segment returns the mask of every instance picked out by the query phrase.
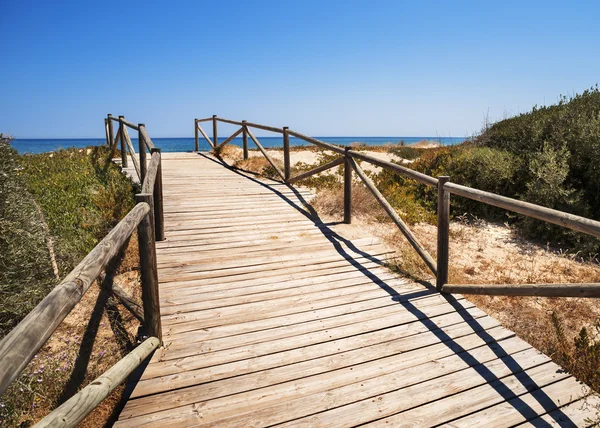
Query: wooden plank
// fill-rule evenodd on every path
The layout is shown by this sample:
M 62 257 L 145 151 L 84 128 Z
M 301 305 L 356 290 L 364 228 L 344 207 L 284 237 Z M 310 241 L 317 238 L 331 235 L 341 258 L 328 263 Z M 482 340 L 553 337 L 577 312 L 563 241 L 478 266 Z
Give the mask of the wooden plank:
M 600 408 L 600 396 L 594 394 L 587 397 L 563 406 L 558 410 L 553 411 L 530 420 L 518 426 L 520 428 L 528 428 L 545 426 L 554 427 L 563 427 L 567 426 L 580 427 L 590 424 L 591 420 L 599 415 L 593 415 L 593 411 Z
M 487 383 L 485 378 L 481 376 L 472 376 L 461 379 L 451 379 L 453 383 L 447 382 L 441 382 L 436 386 L 429 388 L 428 392 L 433 395 L 439 387 L 446 389 L 443 393 L 447 395 L 449 390 L 456 392 L 458 388 L 463 389 L 464 385 L 470 387 L 481 384 L 475 388 L 424 405 L 411 410 L 395 414 L 387 418 L 372 422 L 372 426 L 388 426 L 392 424 L 402 422 L 417 427 L 424 427 L 430 424 L 440 424 L 506 400 L 515 396 L 520 396 L 528 392 L 569 377 L 571 376 L 539 353 L 537 358 L 530 361 L 519 362 L 519 369 L 513 369 L 507 361 L 510 357 L 502 359 L 499 367 L 488 365 L 486 372 L 492 373 Z M 544 359 L 549 362 L 538 365 Z M 426 386 L 424 383 L 418 386 Z
M 204 414 L 209 417 L 218 416 L 212 410 L 224 409 L 232 405 L 242 414 L 245 408 L 259 408 L 298 394 L 298 389 L 303 391 L 301 395 L 316 393 L 351 384 L 387 373 L 383 368 L 393 371 L 402 371 L 432 360 L 420 350 L 424 344 L 432 345 L 437 337 L 429 332 L 419 335 L 399 336 L 397 340 L 381 342 L 341 353 L 330 354 L 320 358 L 306 359 L 285 367 L 275 367 L 267 371 L 261 371 L 219 382 L 212 388 L 208 385 L 200 385 L 186 388 L 182 391 L 161 394 L 163 414 L 175 412 L 164 412 L 170 406 L 178 409 L 180 413 L 188 413 L 182 406 L 203 401 Z M 435 357 L 453 355 L 455 349 L 473 348 L 484 345 L 487 341 L 472 333 L 454 338 L 455 334 L 465 334 L 464 328 L 456 327 L 448 330 L 452 336 L 449 343 L 455 343 L 454 348 L 443 345 L 431 350 Z M 133 401 L 124 411 L 127 416 L 135 416 L 147 413 L 157 401 L 159 396 L 149 396 Z M 499 339 L 504 339 L 514 335 L 498 327 L 494 332 Z M 514 340 L 517 350 L 530 347 Z M 403 333 L 399 327 L 395 329 L 396 334 Z M 490 337 L 487 343 L 492 343 L 496 340 Z M 238 394 L 230 395 L 238 389 Z M 240 389 L 248 391 L 240 394 Z M 252 398 L 260 397 L 259 401 Z
M 277 377 L 269 380 L 266 387 L 223 397 L 202 401 L 202 420 L 197 422 L 201 425 L 211 423 L 223 423 L 226 417 L 266 408 L 271 405 L 299 397 L 323 392 L 334 388 L 352 384 L 357 388 L 356 384 L 388 373 L 384 368 L 395 371 L 406 370 L 411 367 L 417 366 L 427 361 L 427 355 L 422 352 L 397 352 L 403 347 L 399 346 L 392 355 L 382 357 L 361 351 L 355 352 L 356 358 L 344 354 L 333 361 L 341 362 L 341 368 L 332 363 L 332 370 L 306 377 L 283 382 Z M 166 400 L 161 403 L 162 411 L 138 417 L 135 423 L 159 423 L 170 417 L 169 423 L 189 423 L 190 417 L 194 417 L 192 410 L 194 404 L 199 403 L 202 392 L 212 388 L 205 386 L 187 388 L 177 393 L 165 393 L 160 395 Z M 152 408 L 152 402 L 156 402 L 157 397 L 152 396 L 135 401 L 140 402 L 141 412 Z M 167 410 L 169 396 L 179 399 L 171 404 L 177 406 Z M 393 348 L 399 344 L 388 341 L 385 346 Z M 218 382 L 216 387 L 228 387 L 227 382 Z M 422 370 L 416 370 L 416 377 L 423 376 Z M 347 419 L 357 415 L 349 414 Z M 262 371 L 263 379 L 267 375 Z M 277 376 L 282 371 L 275 371 Z M 209 392 L 218 395 L 214 390 Z M 428 391 L 422 391 L 423 396 Z
M 156 353 L 144 371 L 120 417 L 119 426 L 147 424 L 151 426 L 212 425 L 224 426 L 289 424 L 300 425 L 351 425 L 371 423 L 387 418 L 394 423 L 460 423 L 520 423 L 550 412 L 579 397 L 565 398 L 575 390 L 568 373 L 554 377 L 555 365 L 462 297 L 443 296 L 419 284 L 408 283 L 385 269 L 383 263 L 390 249 L 361 233 L 348 241 L 343 228 L 310 217 L 304 203 L 312 198 L 312 192 L 301 189 L 298 194 L 281 183 L 233 171 L 202 155 L 170 154 L 163 159 L 166 242 L 157 243 L 157 252 L 165 347 Z M 528 378 L 550 397 L 549 407 L 540 407 Z M 533 410 L 525 414 L 520 400 Z M 504 390 L 518 391 L 510 397 Z
M 558 382 L 541 388 L 498 404 L 451 422 L 452 427 L 473 427 L 500 428 L 508 426 L 513 426 L 519 423 L 526 422 L 533 415 L 542 415 L 549 412 L 555 412 L 556 422 L 560 421 L 562 426 L 578 426 L 558 409 L 561 407 L 577 401 L 590 392 L 575 379 L 570 377 Z
M 198 338 L 203 336 L 202 331 L 189 331 L 184 334 L 178 334 L 176 341 L 169 338 L 169 349 L 160 355 L 163 360 L 175 359 L 214 349 L 224 350 L 286 338 L 292 338 L 305 334 L 316 334 L 324 330 L 330 340 L 338 335 L 353 335 L 414 321 L 415 316 L 407 317 L 406 313 L 401 313 L 398 305 L 387 305 L 363 310 L 357 313 L 349 313 L 307 321 L 299 321 L 285 326 L 271 328 L 267 331 L 248 332 L 242 336 L 237 335 L 205 340 L 198 346 Z M 453 313 L 452 308 L 433 298 L 415 301 L 414 305 L 424 313 L 431 314 L 432 318 L 441 314 Z M 190 352 L 190 344 L 196 344 L 194 352 Z
M 434 360 L 427 359 L 427 354 L 420 352 L 412 352 L 412 361 L 404 354 L 402 359 L 396 358 L 376 372 L 376 376 L 364 379 L 357 377 L 349 383 L 314 394 L 306 395 L 290 400 L 265 406 L 246 413 L 219 420 L 221 426 L 252 426 L 258 424 L 264 425 L 275 424 L 307 416 L 319 410 L 328 410 L 362 400 L 371 400 L 379 395 L 388 393 L 411 385 L 456 373 L 464 374 L 471 367 L 486 363 L 493 363 L 497 358 L 494 348 L 501 347 L 511 354 L 517 354 L 521 358 L 535 357 L 535 351 L 523 341 L 506 336 L 506 330 L 496 328 L 504 335 L 498 333 L 499 342 L 487 343 L 475 334 L 456 340 L 456 345 L 460 344 L 461 352 L 453 353 L 450 349 L 438 351 L 441 357 Z M 407 360 L 411 361 L 412 366 L 403 362 Z

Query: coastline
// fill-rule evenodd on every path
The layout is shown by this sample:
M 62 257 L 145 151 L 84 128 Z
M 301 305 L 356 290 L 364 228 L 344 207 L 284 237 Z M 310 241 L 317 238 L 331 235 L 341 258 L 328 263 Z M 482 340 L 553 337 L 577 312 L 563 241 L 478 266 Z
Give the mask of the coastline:
M 375 147 L 386 146 L 397 146 L 404 145 L 417 148 L 425 148 L 440 145 L 444 146 L 458 144 L 466 140 L 466 137 L 374 137 L 355 136 L 357 137 L 316 137 L 326 142 L 343 145 L 358 144 Z M 105 138 L 89 138 L 23 139 L 16 138 L 12 143 L 12 147 L 16 149 L 19 154 L 31 153 L 36 154 L 71 148 L 83 148 L 105 144 Z M 180 138 L 159 138 L 153 139 L 163 152 L 188 152 L 194 149 L 194 137 L 182 137 Z M 259 136 L 260 143 L 266 148 L 274 149 L 282 147 L 282 137 Z M 304 147 L 309 148 L 314 146 L 302 140 L 291 137 L 290 142 L 291 148 Z M 210 147 L 204 139 L 199 139 L 200 151 L 210 151 Z M 229 144 L 242 147 L 242 138 L 236 138 Z M 138 147 L 138 138 L 132 138 L 133 147 Z M 227 134 L 219 138 L 219 142 L 225 141 Z M 249 147 L 253 147 L 252 142 Z

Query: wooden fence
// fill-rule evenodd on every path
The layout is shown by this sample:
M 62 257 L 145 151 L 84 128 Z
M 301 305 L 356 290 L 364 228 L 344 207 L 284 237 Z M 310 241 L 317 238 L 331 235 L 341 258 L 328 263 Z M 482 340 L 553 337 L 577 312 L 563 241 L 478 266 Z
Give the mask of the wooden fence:
M 141 183 L 141 193 L 136 196 L 136 205 L 78 265 L 0 342 L 0 394 L 4 393 L 10 384 L 16 379 L 97 279 L 101 279 L 102 286 L 116 298 L 137 318 L 141 320 L 146 339 L 131 352 L 101 376 L 73 396 L 39 422 L 36 426 L 75 426 L 120 384 L 161 344 L 162 336 L 159 301 L 155 240 L 164 240 L 162 198 L 161 151 L 155 147 L 142 124 L 134 125 L 126 121 L 123 116 L 116 118 L 109 115 L 105 120 L 106 140 L 113 158 L 117 150 L 117 143 L 121 142 L 122 163 L 127 166 L 127 151 L 130 155 Z M 114 283 L 113 275 L 121 262 L 122 249 L 137 228 L 142 289 L 142 304 L 138 302 Z M 135 158 L 135 152 L 127 131 L 127 127 L 138 130 L 140 162 Z M 113 132 L 113 122 L 120 123 L 115 139 Z M 150 149 L 151 159 L 146 169 L 146 150 Z
M 456 195 L 561 226 L 600 238 L 600 222 L 549 208 L 456 184 L 451 182 L 449 176 L 433 177 L 391 162 L 385 161 L 347 147 L 335 145 L 305 135 L 285 127 L 279 128 L 243 121 L 236 121 L 220 118 L 214 115 L 210 118 L 194 119 L 195 137 L 195 150 L 199 151 L 199 132 L 213 149 L 218 150 L 242 133 L 242 140 L 244 159 L 248 159 L 248 135 L 283 181 L 290 185 L 308 177 L 339 165 L 344 165 L 344 223 L 351 223 L 351 199 L 353 171 L 374 196 L 436 278 L 436 287 L 440 292 L 470 294 L 524 296 L 569 297 L 600 297 L 600 284 L 448 284 L 449 257 L 450 195 Z M 414 180 L 425 185 L 437 188 L 438 195 L 437 208 L 437 257 L 434 259 L 358 164 L 357 160 L 366 162 Z M 337 159 L 307 172 L 292 177 L 291 172 L 289 139 L 290 135 L 340 155 Z M 282 142 L 284 157 L 284 171 L 278 167 L 252 132 L 251 128 L 282 134 Z M 219 145 L 218 139 L 218 121 L 241 127 Z M 212 141 L 200 125 L 204 122 L 212 122 L 213 134 Z

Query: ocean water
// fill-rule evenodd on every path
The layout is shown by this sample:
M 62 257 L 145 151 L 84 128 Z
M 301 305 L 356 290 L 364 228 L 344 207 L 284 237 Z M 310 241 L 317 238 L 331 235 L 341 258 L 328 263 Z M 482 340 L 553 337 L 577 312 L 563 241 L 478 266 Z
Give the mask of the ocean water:
M 90 139 L 15 139 L 11 145 L 20 153 L 40 153 L 75 147 L 80 148 L 105 144 L 105 138 Z M 348 145 L 354 142 L 358 142 L 373 146 L 384 145 L 390 143 L 398 143 L 403 141 L 407 144 L 415 143 L 424 140 L 436 142 L 446 145 L 462 143 L 466 138 L 452 137 L 327 137 L 315 137 L 325 142 L 344 145 Z M 185 152 L 194 150 L 194 138 L 152 138 L 154 144 L 165 152 Z M 275 137 L 256 137 L 265 148 L 282 148 L 282 136 Z M 290 137 L 290 146 L 310 146 L 311 144 L 294 137 Z M 211 148 L 202 137 L 199 141 L 200 151 L 207 151 Z M 242 147 L 242 137 L 234 139 L 230 144 Z M 137 151 L 138 143 L 137 138 L 132 138 L 132 142 Z M 249 148 L 255 148 L 254 144 L 249 137 Z M 219 142 L 223 142 L 227 137 L 219 137 Z

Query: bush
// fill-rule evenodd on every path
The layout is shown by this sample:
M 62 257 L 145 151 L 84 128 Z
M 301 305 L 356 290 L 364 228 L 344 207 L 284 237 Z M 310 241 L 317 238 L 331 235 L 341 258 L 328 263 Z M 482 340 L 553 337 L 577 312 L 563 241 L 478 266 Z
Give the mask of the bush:
M 133 183 L 121 173 L 120 168 L 109 160 L 108 150 L 104 147 L 91 147 L 86 149 L 72 149 L 34 155 L 25 155 L 21 157 L 22 168 L 20 175 L 43 211 L 48 226 L 54 239 L 57 262 L 61 276 L 69 272 L 127 213 L 134 205 Z
M 11 137 L 0 134 L 0 293 L 3 297 L 0 309 L 0 337 L 2 337 L 16 325 L 51 289 L 55 283 L 43 225 L 35 202 L 18 173 L 20 167 L 18 155 L 14 149 L 10 147 Z
M 134 206 L 134 188 L 132 182 L 123 175 L 118 167 L 110 161 L 107 149 L 103 147 L 62 150 L 58 152 L 20 156 L 9 146 L 10 138 L 2 137 L 0 142 L 0 291 L 3 296 L 3 304 L 0 310 L 0 338 L 6 334 L 34 308 L 57 283 L 57 279 L 53 271 L 48 246 L 52 246 L 55 253 L 59 276 L 63 277 L 77 265 L 87 254 L 126 214 Z

